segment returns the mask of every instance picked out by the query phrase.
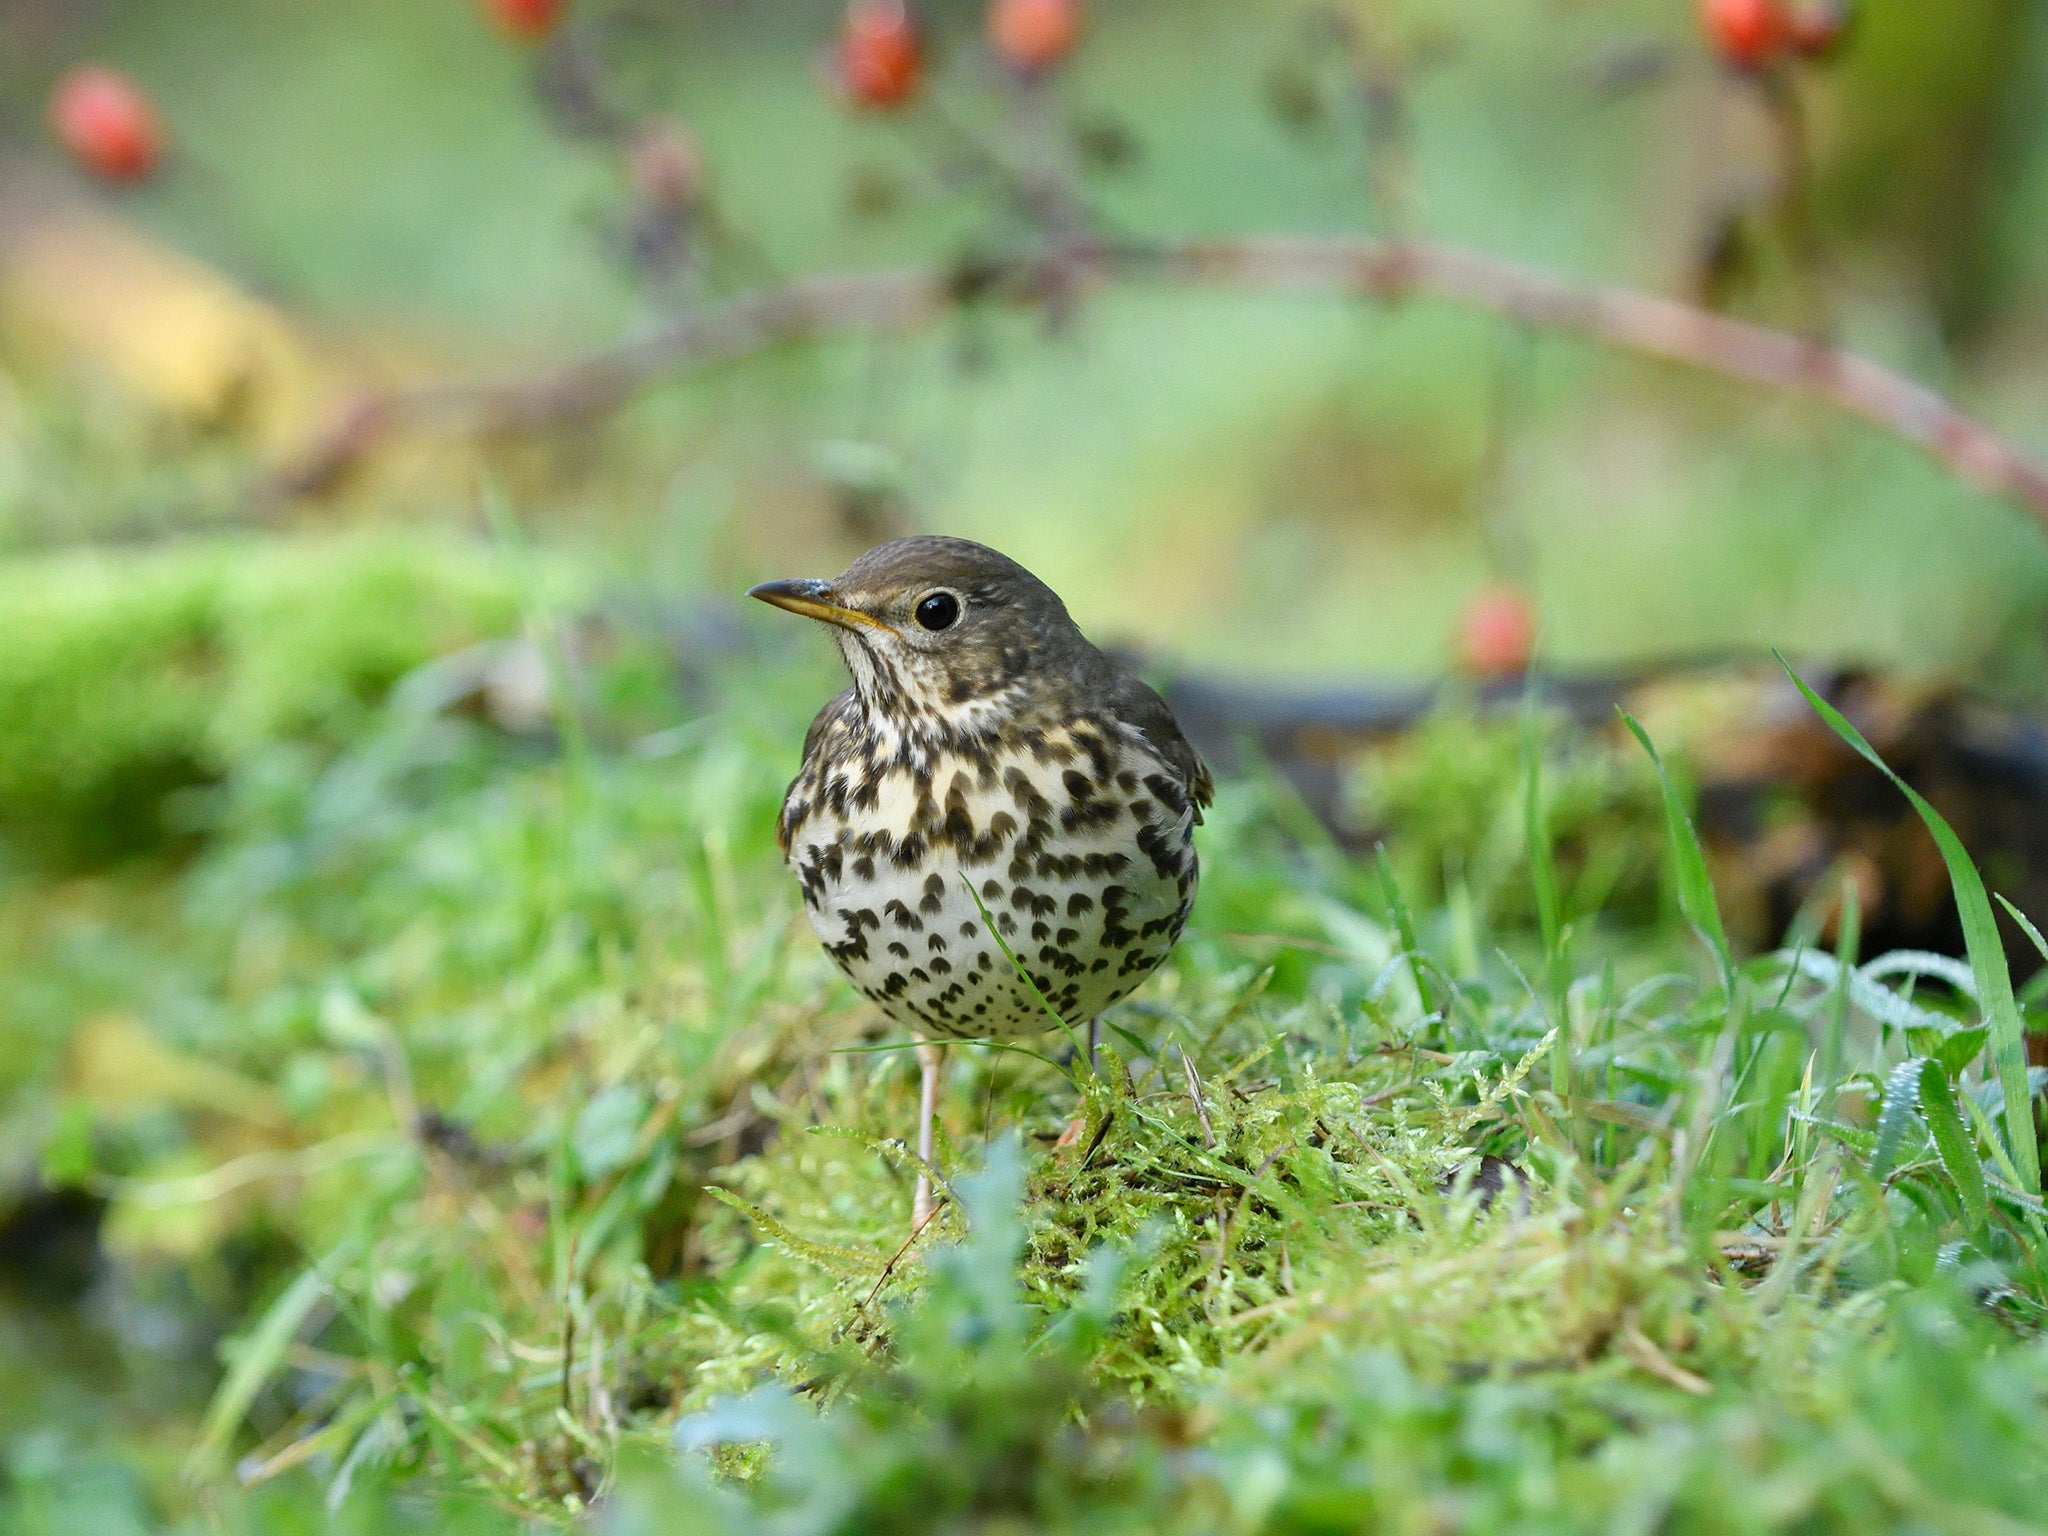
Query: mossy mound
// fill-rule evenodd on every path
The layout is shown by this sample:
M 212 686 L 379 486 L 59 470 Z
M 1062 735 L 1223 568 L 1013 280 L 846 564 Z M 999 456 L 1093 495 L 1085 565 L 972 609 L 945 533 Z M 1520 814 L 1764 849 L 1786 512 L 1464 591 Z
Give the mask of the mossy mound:
M 268 744 L 291 739 L 330 748 L 357 738 L 394 681 L 431 658 L 519 626 L 523 582 L 514 563 L 480 545 L 444 538 L 359 534 L 311 540 L 221 539 L 152 550 L 109 550 L 14 558 L 0 565 L 0 607 L 7 633 L 0 660 L 0 837 L 44 860 L 74 868 L 158 846 L 182 830 L 175 810 L 177 792 L 219 780 L 239 760 Z

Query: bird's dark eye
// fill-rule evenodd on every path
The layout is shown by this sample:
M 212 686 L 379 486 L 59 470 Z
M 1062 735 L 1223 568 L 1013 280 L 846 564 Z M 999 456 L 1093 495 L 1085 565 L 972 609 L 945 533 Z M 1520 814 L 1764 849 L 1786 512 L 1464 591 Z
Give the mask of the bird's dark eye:
M 941 591 L 929 594 L 920 600 L 915 610 L 915 618 L 920 626 L 929 631 L 942 631 L 949 628 L 957 621 L 960 611 L 960 602 L 952 593 Z

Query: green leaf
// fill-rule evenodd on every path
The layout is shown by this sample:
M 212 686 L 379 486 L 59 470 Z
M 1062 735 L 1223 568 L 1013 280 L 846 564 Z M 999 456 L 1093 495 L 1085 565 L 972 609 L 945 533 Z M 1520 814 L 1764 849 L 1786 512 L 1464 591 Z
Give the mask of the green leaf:
M 1948 1075 L 1937 1060 L 1924 1060 L 1919 1073 L 1919 1100 L 1922 1113 L 1943 1162 L 1953 1180 L 1973 1230 L 1981 1230 L 1988 1220 L 1988 1196 L 1981 1160 L 1959 1114 Z
M 1905 1033 L 1907 1048 L 1917 1055 L 1933 1055 L 1952 1038 L 1949 1033 L 1934 1025 L 1930 1024 L 1908 1029 Z
M 1665 819 L 1670 841 L 1681 911 L 1718 963 L 1725 990 L 1732 998 L 1734 990 L 1734 967 L 1701 844 L 1678 791 L 1653 743 L 1640 723 L 1625 711 L 1617 712 L 1651 759 L 1660 781 Z
M 1963 845 L 1949 824 L 1920 794 L 1893 772 L 1851 723 L 1806 684 L 1780 653 L 1775 653 L 1788 676 L 1824 722 L 1867 761 L 1884 773 L 1912 804 L 1936 841 L 1948 870 L 1976 983 L 1977 997 L 1988 1027 L 2006 1112 L 2006 1139 L 2025 1192 L 2036 1195 L 2042 1190 L 2039 1151 L 2034 1129 L 2023 1029 L 1995 917 L 1985 885 Z
M 1988 1027 L 1978 1025 L 1958 1029 L 1940 1042 L 1931 1053 L 1941 1064 L 1948 1076 L 1953 1079 L 1981 1054 L 1989 1034 Z
M 1871 1156 L 1869 1171 L 1872 1178 L 1882 1184 L 1895 1165 L 1900 1147 L 1919 1101 L 1921 1073 L 1929 1058 L 1915 1056 L 1896 1066 L 1887 1079 L 1878 1120 L 1875 1148 Z

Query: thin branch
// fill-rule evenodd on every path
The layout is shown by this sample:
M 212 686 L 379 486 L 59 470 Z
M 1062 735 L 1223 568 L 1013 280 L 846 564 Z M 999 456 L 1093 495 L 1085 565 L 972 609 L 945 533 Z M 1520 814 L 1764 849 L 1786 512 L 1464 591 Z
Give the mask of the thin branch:
M 1931 389 L 1869 358 L 1657 296 L 1625 290 L 1578 287 L 1546 272 L 1455 246 L 1355 237 L 1268 237 L 1145 244 L 1074 240 L 1006 260 L 807 277 L 680 316 L 653 332 L 550 372 L 500 383 L 437 384 L 363 397 L 275 476 L 269 492 L 283 500 L 328 490 L 389 438 L 404 435 L 468 438 L 534 431 L 601 417 L 663 379 L 788 344 L 843 333 L 915 331 L 973 304 L 1038 305 L 1116 280 L 1255 291 L 1345 295 L 1383 302 L 1425 298 L 1485 311 L 1525 325 L 1827 402 L 1919 447 L 1962 479 L 1989 493 L 2014 498 L 2048 523 L 2048 467 Z

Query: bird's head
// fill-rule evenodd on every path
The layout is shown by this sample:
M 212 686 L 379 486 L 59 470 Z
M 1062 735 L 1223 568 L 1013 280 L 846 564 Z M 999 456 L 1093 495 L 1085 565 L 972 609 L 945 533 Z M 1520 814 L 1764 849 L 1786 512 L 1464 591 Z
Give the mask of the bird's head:
M 753 587 L 749 596 L 831 625 L 864 704 L 887 715 L 935 718 L 971 730 L 1037 685 L 1080 680 L 1102 663 L 1054 592 L 1014 560 L 978 543 L 950 537 L 916 536 L 889 541 L 866 552 L 837 577 L 776 580 Z

